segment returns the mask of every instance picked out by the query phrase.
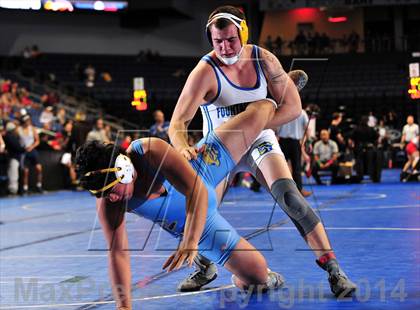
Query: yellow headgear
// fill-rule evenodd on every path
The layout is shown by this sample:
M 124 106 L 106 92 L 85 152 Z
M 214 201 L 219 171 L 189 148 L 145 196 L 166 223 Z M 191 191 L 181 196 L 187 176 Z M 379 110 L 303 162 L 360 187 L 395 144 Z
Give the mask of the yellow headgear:
M 242 19 L 232 14 L 228 13 L 218 13 L 216 14 L 210 18 L 206 26 L 206 31 L 210 44 L 212 44 L 210 30 L 209 28 L 212 23 L 219 19 L 226 19 L 232 22 L 239 30 L 239 35 L 242 46 L 243 46 L 247 43 L 249 35 L 248 27 L 245 19 Z

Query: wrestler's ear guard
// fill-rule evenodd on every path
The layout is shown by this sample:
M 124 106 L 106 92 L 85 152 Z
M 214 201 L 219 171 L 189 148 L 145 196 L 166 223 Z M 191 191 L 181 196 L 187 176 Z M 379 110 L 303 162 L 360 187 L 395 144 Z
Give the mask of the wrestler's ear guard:
M 238 28 L 239 32 L 239 36 L 242 46 L 246 45 L 249 37 L 249 32 L 247 24 L 245 19 L 242 19 L 232 14 L 228 13 L 218 13 L 211 17 L 206 26 L 206 34 L 210 44 L 212 45 L 212 40 L 210 30 L 210 25 L 215 21 L 222 18 L 227 19 L 230 21 Z
M 116 159 L 115 164 L 113 168 L 109 168 L 93 171 L 88 172 L 83 176 L 87 177 L 96 174 L 100 173 L 104 173 L 115 172 L 116 180 L 106 185 L 102 188 L 94 190 L 89 190 L 92 194 L 96 194 L 107 190 L 119 183 L 128 184 L 132 182 L 134 178 L 134 172 L 135 168 L 130 159 L 130 158 L 123 154 L 119 154 Z

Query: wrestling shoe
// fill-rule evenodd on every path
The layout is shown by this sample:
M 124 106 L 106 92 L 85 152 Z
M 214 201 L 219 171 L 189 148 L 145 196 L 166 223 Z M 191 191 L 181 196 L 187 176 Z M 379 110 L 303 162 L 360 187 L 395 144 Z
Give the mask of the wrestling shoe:
M 357 288 L 356 284 L 351 281 L 344 272 L 339 266 L 336 259 L 331 259 L 323 264 L 319 262 L 319 260 L 316 261 L 319 266 L 323 269 L 328 272 L 329 276 L 328 279 L 332 293 L 338 298 L 351 297 L 353 293 Z
M 233 285 L 234 285 L 238 288 L 245 291 L 249 291 L 251 289 L 254 293 L 259 292 L 265 293 L 269 290 L 272 290 L 280 288 L 284 285 L 285 281 L 282 275 L 279 274 L 268 269 L 268 278 L 265 284 L 252 285 L 243 287 L 239 287 L 237 284 L 237 277 L 234 275 L 232 275 L 231 280 Z
M 184 292 L 193 291 L 197 291 L 201 289 L 205 285 L 211 282 L 217 278 L 217 268 L 216 264 L 208 260 L 204 257 L 200 255 L 197 255 L 194 260 L 194 262 L 196 265 L 196 270 L 192 273 L 178 285 L 178 291 Z
M 308 76 L 306 72 L 302 70 L 293 70 L 288 73 L 289 76 L 292 80 L 296 86 L 299 92 L 305 87 L 308 81 Z

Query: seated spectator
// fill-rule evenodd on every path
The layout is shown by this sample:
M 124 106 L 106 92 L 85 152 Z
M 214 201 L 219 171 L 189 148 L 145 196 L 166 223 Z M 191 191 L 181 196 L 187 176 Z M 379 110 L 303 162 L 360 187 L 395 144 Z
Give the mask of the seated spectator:
M 153 136 L 158 137 L 166 141 L 169 141 L 168 132 L 169 126 L 169 122 L 165 120 L 164 114 L 161 110 L 157 110 L 153 112 L 153 115 L 155 122 L 150 128 L 150 135 Z
M 102 118 L 98 118 L 95 123 L 95 125 L 93 129 L 88 133 L 86 140 L 87 142 L 96 140 L 102 143 L 109 143 L 110 141 L 108 137 L 104 127 L 104 123 Z
M 30 116 L 27 114 L 21 118 L 21 127 L 18 128 L 18 132 L 22 143 L 26 151 L 24 155 L 24 162 L 23 185 L 23 193 L 26 194 L 28 193 L 29 185 L 29 166 L 35 166 L 36 174 L 37 178 L 36 189 L 37 192 L 41 193 L 43 192 L 42 185 L 42 166 L 39 161 L 39 155 L 36 149 L 40 142 L 38 134 L 35 128 L 32 124 Z
M 54 117 L 53 110 L 52 106 L 47 106 L 42 112 L 40 116 L 39 121 L 43 127 L 46 123 L 50 124 L 54 121 Z
M 330 135 L 328 130 L 322 129 L 320 135 L 320 140 L 315 143 L 313 151 L 314 157 L 314 165 L 312 170 L 312 174 L 318 185 L 324 185 L 319 175 L 319 171 L 332 171 L 332 179 L 331 183 L 335 183 L 337 175 L 338 167 L 337 161 L 338 155 L 338 146 L 334 141 L 330 139 Z
M 14 195 L 18 194 L 19 184 L 19 170 L 22 157 L 26 150 L 21 144 L 17 126 L 14 122 L 11 121 L 6 124 L 6 133 L 4 139 L 6 146 L 7 152 L 9 156 L 9 161 L 7 175 L 8 173 L 8 188 L 9 194 Z

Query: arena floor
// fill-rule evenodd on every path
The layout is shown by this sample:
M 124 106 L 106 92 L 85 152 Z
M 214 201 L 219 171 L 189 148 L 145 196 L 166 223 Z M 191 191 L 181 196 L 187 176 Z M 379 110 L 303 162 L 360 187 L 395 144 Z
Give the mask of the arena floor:
M 133 309 L 319 309 L 420 309 L 420 188 L 418 184 L 400 184 L 397 170 L 384 171 L 382 184 L 372 184 L 329 186 L 311 186 L 315 194 L 308 200 L 320 213 L 341 265 L 360 288 L 355 297 L 338 301 L 330 294 L 326 274 L 315 265 L 314 257 L 279 207 L 274 207 L 271 197 L 266 193 L 255 193 L 243 188 L 234 188 L 228 193 L 220 212 L 267 257 L 270 268 L 283 274 L 287 283 L 286 287 L 269 294 L 249 296 L 241 293 L 230 285 L 230 274 L 219 267 L 220 274 L 208 290 L 192 293 L 176 293 L 176 284 L 192 270 L 186 268 L 170 274 L 161 271 L 161 266 L 176 244 L 167 233 L 132 214 L 127 217 L 132 259 L 132 275 L 135 285 L 133 292 Z M 42 195 L 0 199 L 0 256 L 1 289 L 0 294 L 1 309 L 115 309 L 110 293 L 107 272 L 107 260 L 103 237 L 95 217 L 94 199 L 86 192 L 61 191 Z

